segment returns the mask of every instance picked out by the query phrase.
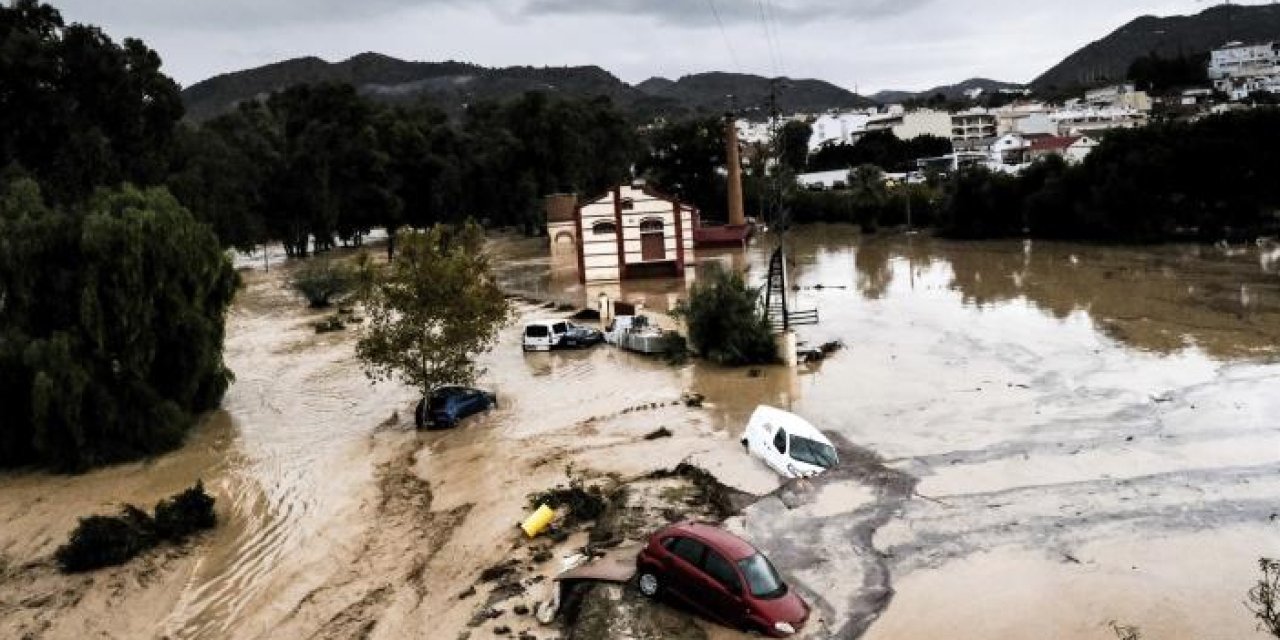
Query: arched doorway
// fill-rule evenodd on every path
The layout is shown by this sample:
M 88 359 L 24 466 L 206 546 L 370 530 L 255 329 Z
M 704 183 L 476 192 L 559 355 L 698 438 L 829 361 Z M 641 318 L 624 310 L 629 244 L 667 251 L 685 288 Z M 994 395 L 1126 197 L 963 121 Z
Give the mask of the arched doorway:
M 664 223 L 661 219 L 650 218 L 642 221 L 640 225 L 642 257 L 643 262 L 666 260 L 665 247 L 665 236 Z

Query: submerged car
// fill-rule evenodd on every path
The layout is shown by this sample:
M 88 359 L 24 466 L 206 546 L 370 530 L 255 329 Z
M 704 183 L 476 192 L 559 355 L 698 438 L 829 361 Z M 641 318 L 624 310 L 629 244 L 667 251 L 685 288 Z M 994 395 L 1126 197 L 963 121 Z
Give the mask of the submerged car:
M 523 351 L 550 351 L 554 349 L 588 347 L 604 342 L 604 334 L 598 330 L 583 326 L 564 320 L 540 320 L 526 324 L 522 342 Z
M 753 414 L 742 439 L 742 443 L 751 455 L 761 458 L 766 464 L 785 477 L 791 479 L 816 476 L 838 465 L 838 454 L 831 442 L 809 422 L 791 413 L 768 406 L 759 406 Z
M 456 386 L 446 386 L 435 389 L 430 395 L 419 402 L 415 412 L 415 423 L 418 428 L 437 429 L 452 428 L 465 418 L 496 406 L 496 395 L 482 390 Z
M 809 607 L 780 576 L 769 560 L 749 543 L 713 525 L 686 522 L 668 526 L 654 533 L 637 557 L 637 586 L 643 595 L 654 598 L 664 595 L 677 599 L 707 617 L 727 626 L 774 637 L 786 637 L 798 632 L 809 616 Z

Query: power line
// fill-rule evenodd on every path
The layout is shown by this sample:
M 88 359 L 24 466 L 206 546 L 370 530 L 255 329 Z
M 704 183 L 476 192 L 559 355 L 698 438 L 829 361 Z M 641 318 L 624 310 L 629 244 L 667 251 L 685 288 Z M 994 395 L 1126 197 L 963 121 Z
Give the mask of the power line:
M 765 6 L 763 0 L 756 0 L 756 4 L 761 25 L 764 35 L 766 45 L 775 76 L 781 76 L 781 71 L 777 51 L 772 37 L 772 33 L 769 27 Z
M 767 19 L 771 27 L 773 40 L 776 51 L 777 61 L 778 65 L 781 69 L 783 76 L 787 75 L 788 71 L 783 54 L 784 49 L 779 38 L 780 24 L 772 0 L 764 0 Z
M 739 62 L 719 12 L 716 7 L 714 0 L 706 0 L 712 14 L 722 35 L 723 40 L 732 62 L 739 73 L 743 73 L 743 68 Z

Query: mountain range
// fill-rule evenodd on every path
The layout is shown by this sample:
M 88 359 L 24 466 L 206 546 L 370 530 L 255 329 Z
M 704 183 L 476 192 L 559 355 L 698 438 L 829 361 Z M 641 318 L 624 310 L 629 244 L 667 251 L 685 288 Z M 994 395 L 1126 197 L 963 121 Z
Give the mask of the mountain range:
M 261 97 L 298 83 L 343 82 L 354 84 L 363 94 L 391 103 L 427 100 L 455 115 L 473 101 L 506 99 L 531 91 L 577 96 L 607 96 L 625 110 L 640 118 L 719 113 L 732 109 L 748 114 L 767 113 L 772 95 L 783 112 L 816 112 L 841 108 L 856 108 L 928 97 L 941 93 L 950 99 L 960 99 L 967 90 L 981 88 L 988 92 L 1023 87 L 1017 84 L 977 78 L 920 92 L 884 91 L 868 98 L 822 80 L 778 78 L 716 72 L 688 75 L 675 80 L 656 77 L 631 86 L 598 66 L 489 68 L 463 62 L 412 62 L 368 52 L 334 64 L 311 56 L 217 76 L 193 85 L 182 92 L 189 119 L 204 120 L 232 109 L 237 102 Z M 1151 52 L 1164 56 L 1201 54 L 1233 40 L 1261 42 L 1280 38 L 1280 5 L 1220 5 L 1193 16 L 1141 17 L 1077 51 L 1032 81 L 1031 89 L 1046 92 L 1092 86 L 1123 80 L 1131 62 Z
M 719 113 L 731 108 L 746 112 L 767 110 L 774 86 L 779 108 L 785 112 L 808 111 L 871 106 L 874 102 L 822 80 L 777 78 L 714 72 L 686 76 L 675 80 L 654 77 L 633 87 L 597 66 L 489 68 L 462 62 L 410 62 L 374 53 L 365 53 L 334 64 L 315 57 L 299 58 L 215 77 L 196 84 L 182 91 L 189 118 L 200 121 L 228 111 L 238 102 L 265 97 L 288 86 L 301 83 L 342 82 L 355 85 L 362 94 L 390 103 L 427 99 L 451 114 L 459 112 L 469 103 L 480 100 L 505 99 L 530 91 L 579 96 L 607 96 L 626 110 L 640 116 L 678 116 L 696 113 Z

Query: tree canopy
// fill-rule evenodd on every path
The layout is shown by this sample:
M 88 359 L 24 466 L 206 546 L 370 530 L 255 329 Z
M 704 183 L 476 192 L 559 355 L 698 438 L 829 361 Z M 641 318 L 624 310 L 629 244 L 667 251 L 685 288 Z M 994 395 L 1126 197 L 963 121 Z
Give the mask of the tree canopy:
M 0 434 L 0 466 L 36 463 L 72 470 L 161 452 L 177 446 L 197 415 L 218 405 L 231 377 L 222 360 L 224 314 L 235 292 L 237 277 L 209 228 L 196 222 L 163 188 L 103 190 L 72 210 L 45 208 L 34 180 L 14 180 L 0 202 L 0 397 L 10 419 Z
M 355 349 L 370 378 L 376 381 L 398 379 L 426 394 L 443 384 L 471 384 L 481 372 L 474 356 L 490 347 L 510 314 L 505 296 L 492 275 L 483 244 L 483 229 L 471 222 L 455 227 L 437 225 L 425 231 L 405 229 L 398 234 L 399 251 L 365 302 L 370 322 Z

